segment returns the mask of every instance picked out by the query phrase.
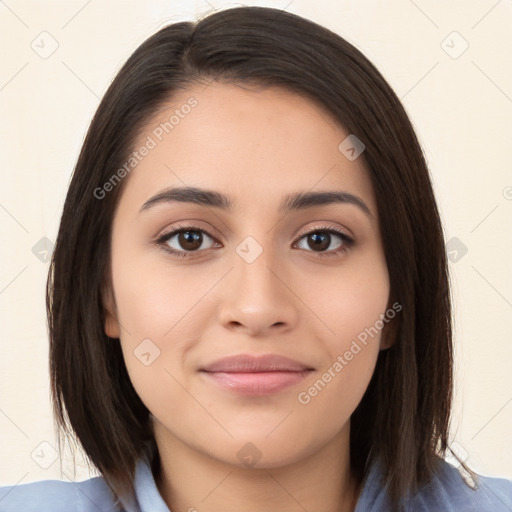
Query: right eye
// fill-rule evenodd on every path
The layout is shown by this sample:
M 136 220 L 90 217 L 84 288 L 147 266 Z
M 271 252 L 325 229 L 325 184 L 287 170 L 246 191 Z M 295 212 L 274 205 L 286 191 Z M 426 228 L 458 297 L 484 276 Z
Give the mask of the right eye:
M 191 253 L 200 252 L 207 249 L 213 248 L 213 246 L 207 247 L 203 247 L 205 240 L 205 236 L 216 243 L 218 243 L 211 235 L 204 230 L 195 226 L 181 226 L 160 236 L 156 242 L 159 245 L 163 246 L 163 248 L 175 257 L 190 257 Z

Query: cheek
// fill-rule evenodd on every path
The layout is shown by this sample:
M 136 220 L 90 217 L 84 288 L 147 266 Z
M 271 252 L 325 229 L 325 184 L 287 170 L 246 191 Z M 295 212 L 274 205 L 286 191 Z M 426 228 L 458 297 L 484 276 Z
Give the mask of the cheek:
M 198 303 L 215 282 L 214 276 L 202 274 L 167 264 L 165 258 L 159 258 L 155 264 L 155 258 L 148 258 L 149 250 L 119 250 L 113 257 L 113 281 L 119 320 L 123 324 L 125 337 L 135 343 L 145 338 L 161 340 L 174 336 L 187 325 L 191 325 L 189 314 L 194 312 Z
M 379 350 L 371 350 L 365 348 L 352 355 L 349 362 L 344 354 L 340 360 L 335 360 L 327 366 L 299 390 L 296 399 L 296 417 L 302 419 L 299 434 L 304 441 L 317 438 L 328 439 L 333 438 L 350 421 L 350 417 L 359 404 L 371 379 Z
M 309 421 L 309 418 L 326 418 L 321 427 L 324 436 L 334 435 L 346 423 L 360 402 L 372 377 L 379 353 L 382 328 L 382 315 L 386 315 L 387 294 L 383 292 L 373 293 L 360 290 L 350 298 L 342 296 L 334 306 L 327 301 L 323 302 L 326 323 L 335 332 L 318 339 L 325 352 L 324 363 L 304 384 L 297 394 L 296 401 L 304 419 L 304 436 L 313 436 L 319 427 L 317 421 Z
M 388 313 L 389 283 L 387 268 L 383 258 L 373 260 L 371 265 L 356 266 L 325 278 L 317 276 L 315 287 L 310 285 L 306 291 L 309 303 L 315 305 L 314 310 L 319 320 L 316 332 L 319 347 L 323 347 L 325 355 L 323 367 L 302 386 L 297 398 L 298 403 L 311 413 L 312 417 L 320 417 L 327 414 L 334 420 L 330 425 L 334 428 L 347 420 L 360 401 L 371 379 L 380 349 L 381 333 Z
M 182 402 L 189 403 L 190 399 L 182 386 L 188 386 L 183 372 L 187 353 L 194 341 L 200 339 L 202 331 L 205 327 L 205 310 L 209 301 L 205 296 L 218 278 L 214 276 L 190 272 L 185 273 L 182 269 L 175 268 L 171 271 L 168 266 L 145 264 L 143 256 L 120 250 L 113 257 L 113 283 L 115 292 L 118 317 L 121 327 L 121 344 L 126 367 L 135 390 L 150 411 L 156 412 L 164 408 L 167 414 L 184 413 L 180 409 Z
M 330 269 L 315 273 L 314 277 L 302 282 L 301 286 L 296 288 L 297 293 L 315 316 L 316 320 L 312 317 L 312 325 L 317 324 L 316 333 L 332 356 L 342 353 L 350 348 L 351 341 L 358 338 L 362 342 L 371 340 L 374 346 L 381 338 L 375 333 L 383 328 L 380 321 L 385 312 L 388 304 L 390 287 L 387 267 L 383 257 L 378 257 L 379 252 L 367 251 L 368 256 L 347 260 L 347 264 L 337 269 Z

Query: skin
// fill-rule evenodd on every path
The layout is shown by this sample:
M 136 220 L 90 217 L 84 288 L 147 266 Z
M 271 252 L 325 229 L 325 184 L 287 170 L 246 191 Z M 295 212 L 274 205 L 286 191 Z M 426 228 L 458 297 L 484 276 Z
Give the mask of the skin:
M 337 148 L 348 134 L 327 111 L 309 100 L 280 88 L 257 89 L 214 82 L 207 87 L 196 85 L 176 95 L 143 129 L 135 148 L 144 143 L 151 131 L 193 95 L 199 103 L 128 175 L 113 222 L 111 263 L 112 285 L 105 330 L 109 336 L 120 339 L 125 361 L 133 386 L 151 413 L 162 465 L 156 483 L 171 511 L 222 511 L 302 510 L 353 511 L 361 488 L 351 473 L 349 462 L 350 417 L 363 395 L 372 376 L 379 351 L 389 347 L 388 324 L 308 403 L 302 405 L 297 399 L 345 352 L 364 329 L 374 325 L 389 306 L 389 278 L 380 235 L 373 189 L 362 157 L 350 162 Z M 207 380 L 197 369 L 222 357 L 237 354 L 280 354 L 310 365 L 316 370 L 299 384 L 265 396 L 244 396 L 221 388 Z M 160 203 L 139 213 L 145 201 L 168 187 L 187 185 L 222 192 L 233 201 L 233 211 L 182 202 Z M 368 206 L 371 216 L 353 204 L 332 203 L 283 214 L 277 210 L 282 197 L 294 191 L 346 191 L 359 197 Z M 201 248 L 185 258 L 175 257 L 153 242 L 163 233 L 190 223 L 205 231 Z M 339 254 L 325 258 L 305 234 L 320 231 L 317 227 L 343 230 L 355 243 Z M 133 353 L 145 338 L 159 348 L 160 355 L 146 367 Z M 253 237 L 263 252 L 250 264 L 235 251 L 247 236 Z M 250 466 L 237 455 L 244 446 L 258 461 Z M 344 241 L 334 234 L 323 251 L 334 252 Z M 176 236 L 166 244 L 186 252 Z

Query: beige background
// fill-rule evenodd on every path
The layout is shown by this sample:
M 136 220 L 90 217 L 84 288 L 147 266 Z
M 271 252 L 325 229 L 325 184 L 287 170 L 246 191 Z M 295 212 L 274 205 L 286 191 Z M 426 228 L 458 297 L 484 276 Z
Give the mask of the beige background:
M 445 227 L 450 252 L 453 287 L 457 365 L 456 404 L 452 429 L 455 448 L 478 473 L 512 477 L 512 347 L 510 329 L 512 317 L 512 155 L 510 148 L 512 117 L 512 76 L 510 60 L 512 49 L 512 0 L 449 1 L 401 0 L 386 1 L 336 0 L 321 2 L 309 0 L 287 0 L 250 3 L 282 8 L 327 26 L 353 43 L 375 63 L 403 101 L 413 121 L 428 158 Z M 53 450 L 56 445 L 48 393 L 47 338 L 43 289 L 49 264 L 44 262 L 43 236 L 54 242 L 69 178 L 89 122 L 102 95 L 118 69 L 143 40 L 168 23 L 195 18 L 213 8 L 238 5 L 217 0 L 185 1 L 86 0 L 74 1 L 7 0 L 0 3 L 1 64 L 0 71 L 1 167 L 0 209 L 1 251 L 0 274 L 0 485 L 54 478 L 84 479 L 90 474 L 80 460 L 75 474 L 69 457 L 65 458 L 62 470 Z M 468 249 L 462 258 L 462 244 Z

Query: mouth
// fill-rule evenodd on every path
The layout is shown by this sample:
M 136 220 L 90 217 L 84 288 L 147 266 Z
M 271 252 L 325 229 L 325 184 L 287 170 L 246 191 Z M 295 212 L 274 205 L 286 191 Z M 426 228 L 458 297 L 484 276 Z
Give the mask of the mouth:
M 257 357 L 243 354 L 229 357 L 218 360 L 200 369 L 200 371 L 208 381 L 217 385 L 226 390 L 240 394 L 258 396 L 276 393 L 297 384 L 306 378 L 315 369 L 307 365 L 286 357 L 272 354 Z

